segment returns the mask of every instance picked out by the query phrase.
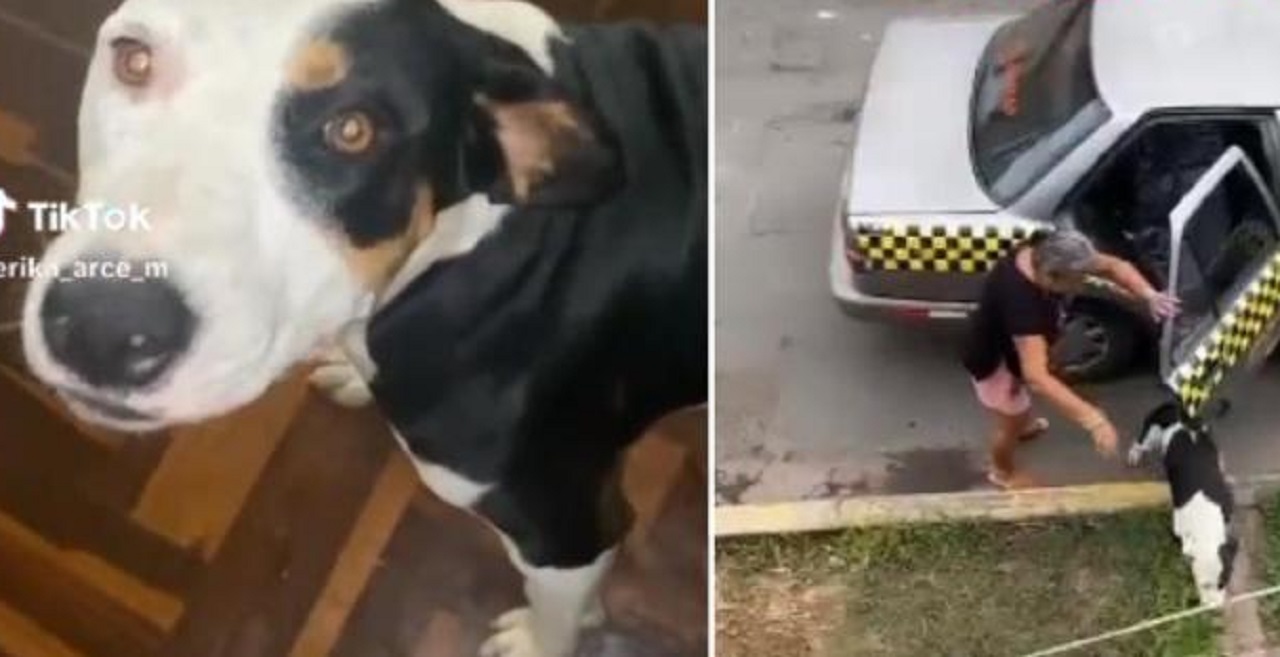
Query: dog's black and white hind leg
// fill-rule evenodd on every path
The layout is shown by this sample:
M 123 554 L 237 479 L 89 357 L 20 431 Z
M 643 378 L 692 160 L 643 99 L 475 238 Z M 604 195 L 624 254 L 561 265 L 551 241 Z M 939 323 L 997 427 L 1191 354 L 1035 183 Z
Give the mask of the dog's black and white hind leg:
M 481 657 L 568 657 L 574 653 L 582 630 L 604 623 L 605 616 L 600 592 L 603 579 L 612 566 L 618 547 L 632 516 L 614 477 L 598 482 L 563 480 L 554 484 L 545 472 L 529 480 L 505 483 L 486 493 L 475 510 L 491 522 L 501 536 L 514 566 L 523 576 L 528 606 L 509 611 L 494 622 L 495 633 L 482 645 Z

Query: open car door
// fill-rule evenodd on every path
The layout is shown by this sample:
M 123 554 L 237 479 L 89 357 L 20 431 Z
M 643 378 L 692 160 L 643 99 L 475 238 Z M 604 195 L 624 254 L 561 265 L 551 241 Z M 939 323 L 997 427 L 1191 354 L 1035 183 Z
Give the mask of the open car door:
M 1161 348 L 1161 377 L 1191 416 L 1199 415 L 1209 403 L 1220 397 L 1231 382 L 1260 364 L 1275 346 L 1280 334 L 1280 219 L 1274 199 L 1257 169 L 1241 149 L 1232 146 L 1208 169 L 1170 214 L 1172 252 L 1169 267 L 1169 287 L 1182 301 L 1182 313 L 1164 326 Z

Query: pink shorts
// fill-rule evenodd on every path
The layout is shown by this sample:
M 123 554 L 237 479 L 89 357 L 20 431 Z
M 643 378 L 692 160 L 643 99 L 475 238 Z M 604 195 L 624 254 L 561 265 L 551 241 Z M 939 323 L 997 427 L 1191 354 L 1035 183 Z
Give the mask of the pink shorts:
M 992 374 L 980 381 L 973 381 L 977 397 L 983 406 L 997 413 L 1008 416 L 1017 416 L 1028 412 L 1031 407 L 1031 401 L 1025 384 L 1011 373 L 1002 362 Z

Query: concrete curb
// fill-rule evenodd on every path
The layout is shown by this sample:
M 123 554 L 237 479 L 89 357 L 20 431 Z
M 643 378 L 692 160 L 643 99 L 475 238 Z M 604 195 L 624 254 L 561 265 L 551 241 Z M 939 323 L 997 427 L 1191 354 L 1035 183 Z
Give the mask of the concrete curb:
M 971 491 L 950 493 L 864 496 L 755 505 L 720 506 L 715 509 L 715 536 L 724 537 L 830 531 L 848 528 L 963 520 L 1016 521 L 1067 515 L 1107 514 L 1128 510 L 1163 506 L 1169 503 L 1168 486 L 1162 481 L 1140 481 L 1069 486 L 1009 491 Z M 1251 505 L 1259 494 L 1280 489 L 1280 474 L 1233 479 L 1241 506 Z

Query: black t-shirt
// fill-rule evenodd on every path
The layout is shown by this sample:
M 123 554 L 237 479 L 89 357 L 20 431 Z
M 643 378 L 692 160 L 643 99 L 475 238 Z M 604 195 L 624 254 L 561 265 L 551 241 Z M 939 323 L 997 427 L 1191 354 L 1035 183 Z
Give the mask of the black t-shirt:
M 993 374 L 1002 362 L 1014 376 L 1022 378 L 1021 364 L 1014 341 L 1017 336 L 1043 336 L 1050 345 L 1057 339 L 1061 323 L 1063 307 L 1062 297 L 1037 286 L 1020 271 L 1016 264 L 1016 254 L 1022 250 L 1018 249 L 997 263 L 986 278 L 977 310 L 972 317 L 964 359 L 964 365 L 974 379 L 981 380 Z

